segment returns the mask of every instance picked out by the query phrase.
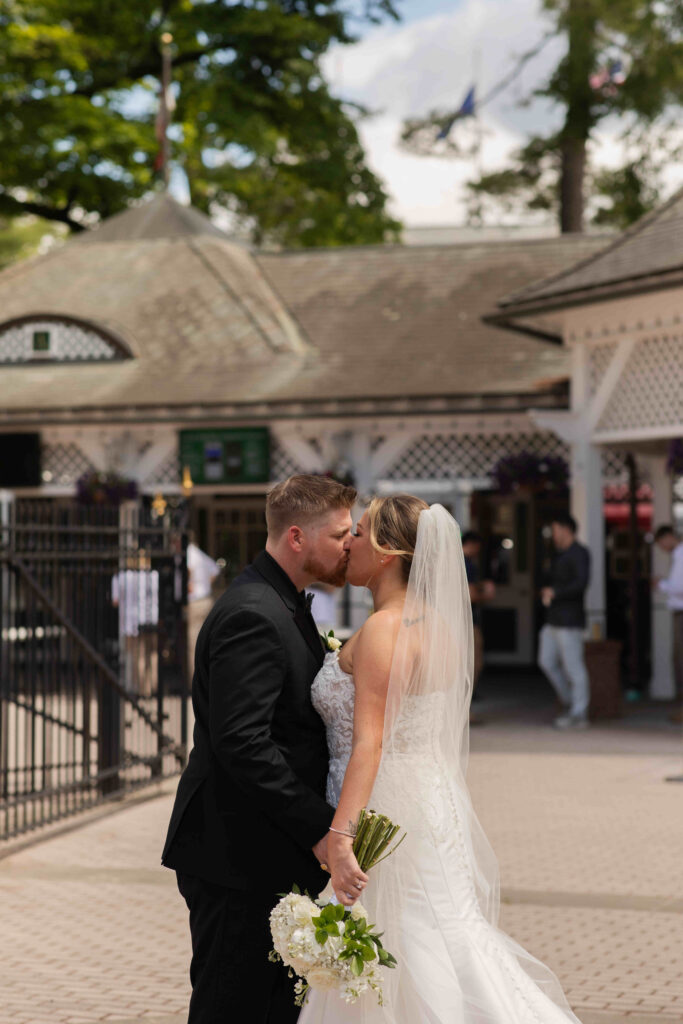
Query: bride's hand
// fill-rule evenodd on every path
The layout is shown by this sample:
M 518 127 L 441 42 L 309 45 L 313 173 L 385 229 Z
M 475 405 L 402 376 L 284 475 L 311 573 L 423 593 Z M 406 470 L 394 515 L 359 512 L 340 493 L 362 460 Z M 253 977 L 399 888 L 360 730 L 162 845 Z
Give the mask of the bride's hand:
M 330 833 L 328 839 L 328 859 L 333 889 L 339 902 L 345 906 L 350 907 L 357 901 L 366 885 L 369 877 L 360 868 L 353 852 L 353 839 L 349 837 Z

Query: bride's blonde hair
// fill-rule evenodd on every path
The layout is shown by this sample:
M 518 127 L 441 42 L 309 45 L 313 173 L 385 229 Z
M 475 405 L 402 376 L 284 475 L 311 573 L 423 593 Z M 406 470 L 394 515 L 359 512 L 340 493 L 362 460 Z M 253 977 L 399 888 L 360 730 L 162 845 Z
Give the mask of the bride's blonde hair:
M 398 557 L 401 562 L 401 567 L 404 580 L 408 581 L 417 539 L 418 521 L 421 512 L 430 507 L 421 499 L 411 494 L 397 494 L 392 496 L 374 498 L 368 508 L 368 518 L 371 544 L 376 551 Z

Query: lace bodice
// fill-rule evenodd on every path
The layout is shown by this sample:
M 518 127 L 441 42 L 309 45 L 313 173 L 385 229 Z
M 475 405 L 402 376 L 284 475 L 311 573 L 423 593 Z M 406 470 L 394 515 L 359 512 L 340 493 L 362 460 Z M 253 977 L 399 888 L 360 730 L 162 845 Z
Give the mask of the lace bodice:
M 352 676 L 343 671 L 339 663 L 338 652 L 331 652 L 326 655 L 324 663 L 312 685 L 311 694 L 312 703 L 326 725 L 330 762 L 326 798 L 334 807 L 338 804 L 345 772 L 350 756 L 352 747 L 355 689 Z

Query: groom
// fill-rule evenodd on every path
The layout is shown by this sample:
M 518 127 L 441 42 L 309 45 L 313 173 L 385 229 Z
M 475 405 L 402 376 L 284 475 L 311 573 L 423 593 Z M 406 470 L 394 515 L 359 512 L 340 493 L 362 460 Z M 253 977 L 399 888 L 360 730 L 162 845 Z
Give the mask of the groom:
M 197 640 L 192 695 L 195 720 L 192 752 L 180 780 L 161 863 L 177 872 L 178 887 L 189 908 L 192 944 L 190 1024 L 289 1024 L 297 1019 L 292 983 L 282 967 L 267 962 L 271 943 L 268 918 L 279 894 L 290 890 L 293 883 L 316 894 L 328 879 L 320 867 L 326 857 L 327 832 L 335 811 L 324 800 L 328 761 L 324 724 L 311 705 L 310 687 L 324 660 L 324 648 L 303 590 L 315 580 L 341 586 L 345 579 L 355 490 L 322 476 L 294 476 L 272 488 L 266 502 L 267 546 L 221 596 L 205 621 Z

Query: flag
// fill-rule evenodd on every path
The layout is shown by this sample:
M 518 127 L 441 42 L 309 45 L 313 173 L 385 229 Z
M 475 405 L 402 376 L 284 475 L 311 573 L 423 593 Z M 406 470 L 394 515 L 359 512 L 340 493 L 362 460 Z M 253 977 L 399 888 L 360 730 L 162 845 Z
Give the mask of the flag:
M 622 85 L 626 80 L 627 75 L 621 60 L 616 59 L 609 62 L 607 66 L 600 69 L 589 76 L 589 83 L 591 88 L 595 91 L 603 90 L 609 95 L 614 95 L 616 91 L 616 86 Z
M 456 120 L 461 119 L 475 115 L 475 85 L 472 85 L 468 91 L 459 109 L 454 115 L 440 131 L 437 136 L 437 140 L 442 140 L 447 138 Z

